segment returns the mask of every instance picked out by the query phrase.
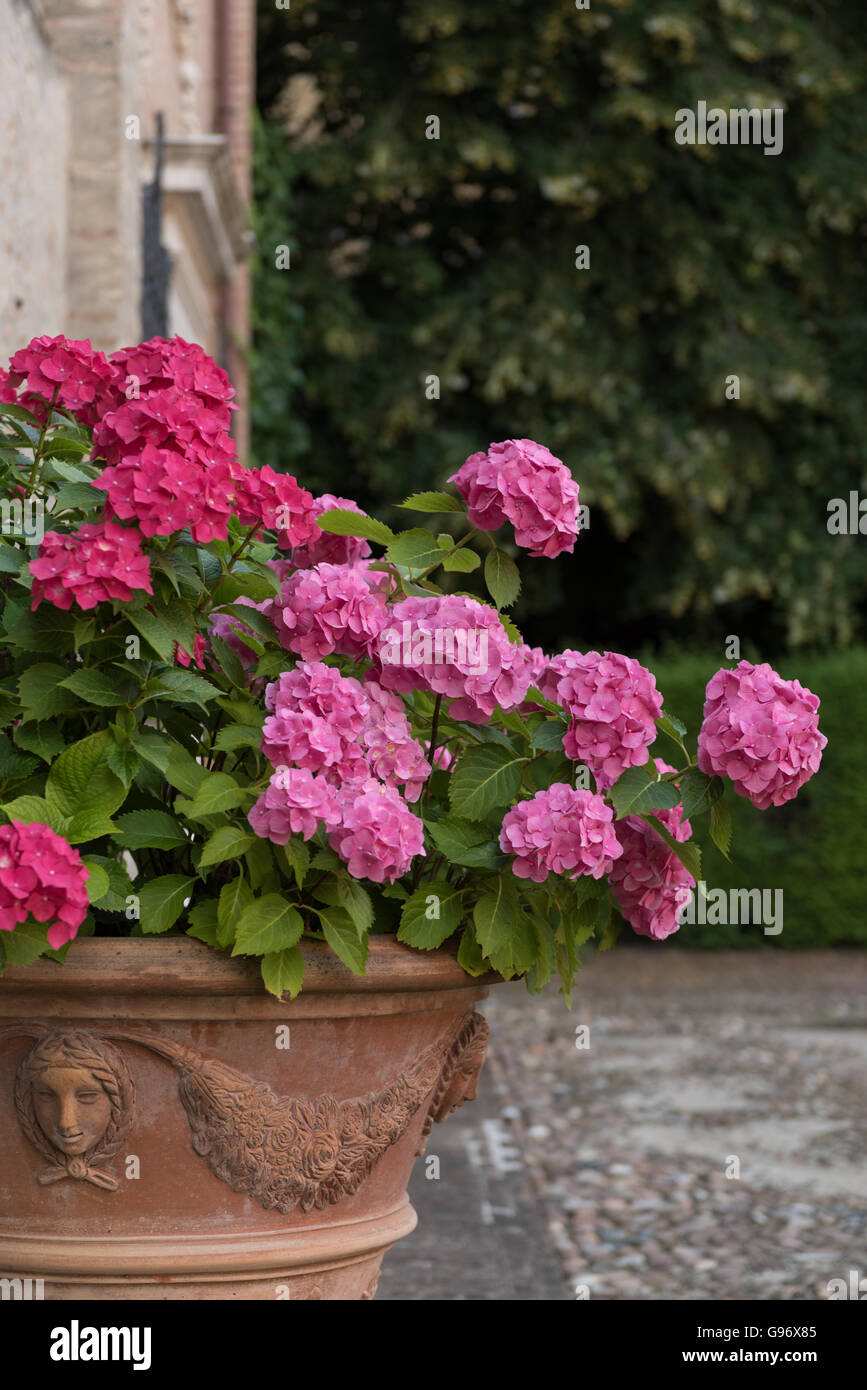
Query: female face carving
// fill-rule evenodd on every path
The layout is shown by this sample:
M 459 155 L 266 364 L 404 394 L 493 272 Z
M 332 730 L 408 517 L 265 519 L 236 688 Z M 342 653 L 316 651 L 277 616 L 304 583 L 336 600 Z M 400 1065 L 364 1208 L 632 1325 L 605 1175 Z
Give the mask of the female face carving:
M 70 1156 L 81 1156 L 95 1147 L 104 1134 L 111 1119 L 111 1106 L 109 1098 L 98 1079 L 86 1068 L 60 1064 L 42 1069 L 33 1078 L 32 1091 L 34 1112 L 44 1134 L 57 1149 Z

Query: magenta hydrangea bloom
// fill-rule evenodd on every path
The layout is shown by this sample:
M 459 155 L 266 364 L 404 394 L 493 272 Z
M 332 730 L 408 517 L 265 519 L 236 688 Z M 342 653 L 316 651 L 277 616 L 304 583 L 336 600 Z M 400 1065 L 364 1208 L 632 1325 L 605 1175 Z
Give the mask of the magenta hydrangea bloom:
M 388 586 L 388 576 L 381 572 L 368 572 L 364 566 L 335 565 L 322 563 L 309 570 L 297 570 L 282 584 L 280 593 L 272 602 L 268 612 L 282 646 L 307 660 L 316 660 L 336 652 L 347 656 L 360 657 L 368 655 L 388 617 L 384 592 Z
M 108 521 L 82 525 L 75 534 L 46 533 L 39 547 L 37 558 L 29 563 L 32 577 L 31 607 L 34 611 L 44 599 L 66 611 L 75 603 L 82 609 L 90 609 L 103 600 L 129 601 L 137 589 L 153 594 L 149 561 L 142 551 L 140 535 L 135 531 Z
M 421 688 L 452 699 L 450 714 L 456 719 L 479 724 L 489 719 L 497 705 L 506 711 L 516 708 L 525 697 L 530 681 L 530 665 L 526 653 L 530 649 L 511 643 L 494 609 L 475 600 L 455 595 L 408 597 L 388 608 L 388 622 L 370 651 L 378 666 L 378 680 L 386 688 L 403 692 Z
M 72 412 L 83 425 L 92 426 L 96 424 L 106 402 L 112 399 L 114 372 L 103 352 L 94 350 L 89 340 L 71 340 L 61 335 L 54 337 L 45 335 L 32 339 L 30 343 L 13 354 L 6 383 L 8 388 L 17 388 L 26 383 L 27 392 L 49 403 L 57 390 L 57 404 Z
M 517 803 L 504 817 L 499 838 L 500 847 L 504 852 L 515 856 L 512 867 L 515 876 L 543 883 L 550 873 L 565 874 L 572 878 L 588 875 L 596 879 L 609 872 L 622 851 L 613 827 L 614 813 L 601 796 L 584 789 L 575 789 L 564 783 L 554 783 L 531 798 Z
M 542 680 L 542 693 L 563 705 L 571 721 L 564 739 L 564 751 L 568 757 L 587 764 L 601 789 L 610 788 L 628 767 L 644 765 L 648 760 L 650 747 L 657 735 L 655 721 L 661 713 L 663 702 L 652 673 L 634 659 L 615 653 L 583 653 L 569 652 L 554 660 L 565 671 L 555 683 L 546 675 Z
M 695 879 L 665 842 L 641 818 L 629 816 L 617 822 L 617 834 L 623 849 L 622 857 L 616 862 L 609 877 L 612 892 L 623 916 L 637 934 L 661 941 L 679 929 L 680 913 L 695 885 Z M 670 819 L 676 813 L 653 813 L 671 829 Z M 678 839 L 688 838 L 679 834 Z
M 409 802 L 415 802 L 431 773 L 431 765 L 425 758 L 421 744 L 413 737 L 402 699 L 384 688 L 368 676 L 363 687 L 365 697 L 369 703 L 361 743 L 372 774 L 390 786 L 404 785 L 404 798 Z
M 218 462 L 236 463 L 235 443 L 225 428 L 222 415 L 209 409 L 197 396 L 170 387 L 141 397 L 122 401 L 117 407 L 106 412 L 94 429 L 94 454 L 115 467 L 127 458 L 139 456 L 147 443 L 160 448 L 177 449 L 187 459 L 208 466 Z
M 193 455 L 146 443 L 139 454 L 126 456 L 115 466 L 107 466 L 94 484 L 108 493 L 109 508 L 118 518 L 135 520 L 145 536 L 168 536 L 188 526 L 196 543 L 226 539 L 235 497 L 233 471 L 227 461 L 208 466 Z
M 41 923 L 48 923 L 47 940 L 56 951 L 75 936 L 88 911 L 87 883 L 89 874 L 77 850 L 46 825 L 38 822 L 29 824 L 13 819 L 10 824 L 0 827 L 0 930 L 11 931 L 31 916 Z
M 223 428 L 228 428 L 231 413 L 236 407 L 233 403 L 234 390 L 225 371 L 197 344 L 191 344 L 176 335 L 167 340 L 158 336 L 131 347 L 123 348 L 111 354 L 109 361 L 115 370 L 118 400 L 135 398 L 171 387 L 195 396 L 220 418 Z
M 295 546 L 292 556 L 292 564 L 298 568 L 308 569 L 323 562 L 336 565 L 356 564 L 370 556 L 371 552 L 368 542 L 361 538 L 329 534 L 316 525 L 312 536 L 306 543 Z M 354 501 L 326 493 L 314 500 L 314 516 L 318 517 L 328 510 L 338 509 L 347 510 L 363 515 L 362 511 Z
M 340 824 L 339 789 L 326 779 L 325 774 L 315 774 L 304 768 L 291 767 L 278 767 L 271 778 L 268 786 L 249 812 L 248 819 L 251 827 L 257 835 L 277 844 L 286 844 L 292 834 L 298 834 L 308 841 L 323 823 L 329 830 Z
M 371 777 L 359 785 L 347 788 L 341 799 L 340 824 L 330 835 L 330 844 L 346 865 L 352 877 L 368 879 L 374 883 L 393 882 L 407 871 L 416 857 L 425 854 L 422 821 L 412 813 L 399 791 Z
M 490 445 L 489 450 L 472 455 L 451 479 L 467 504 L 470 523 L 486 531 L 495 531 L 508 520 L 514 526 L 516 543 L 534 556 L 552 558 L 563 552 L 572 552 L 578 533 L 578 487 L 568 469 L 543 446 L 527 439 L 512 439 Z
M 235 490 L 234 510 L 243 528 L 254 526 L 276 531 L 278 547 L 288 549 L 307 543 L 316 532 L 314 499 L 311 493 L 300 486 L 295 478 L 288 474 L 278 474 L 269 466 L 249 469 L 237 467 L 234 471 Z
M 755 665 L 743 659 L 734 670 L 723 668 L 713 676 L 707 686 L 703 721 L 698 739 L 698 766 L 704 773 L 729 777 L 737 793 L 761 810 L 789 802 L 818 769 L 827 740 L 818 727 L 819 698 L 795 680 L 785 681 L 766 663 Z

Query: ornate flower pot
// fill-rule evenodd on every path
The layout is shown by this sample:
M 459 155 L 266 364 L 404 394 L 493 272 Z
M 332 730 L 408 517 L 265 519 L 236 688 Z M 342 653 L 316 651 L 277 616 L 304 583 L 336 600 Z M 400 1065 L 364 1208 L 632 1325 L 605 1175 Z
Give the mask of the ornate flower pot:
M 304 992 L 290 1003 L 264 993 L 257 964 L 220 956 L 195 939 L 88 939 L 75 944 L 64 966 L 44 960 L 6 972 L 0 986 L 0 1275 L 43 1280 L 47 1299 L 372 1299 L 383 1253 L 417 1224 L 405 1189 L 431 1124 L 474 1095 L 486 1045 L 486 1025 L 473 1006 L 487 994 L 487 983 L 468 977 L 447 950 L 421 954 L 385 937 L 373 937 L 366 976 L 352 975 L 323 944 L 306 943 Z

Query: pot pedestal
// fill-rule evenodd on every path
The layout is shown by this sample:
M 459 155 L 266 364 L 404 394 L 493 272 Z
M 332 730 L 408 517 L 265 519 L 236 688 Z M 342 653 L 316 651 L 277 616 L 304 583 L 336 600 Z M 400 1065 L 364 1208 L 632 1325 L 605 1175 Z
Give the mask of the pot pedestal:
M 414 1229 L 417 1218 L 405 1192 L 411 1170 L 434 1124 L 475 1094 L 488 1032 L 474 1005 L 488 993 L 488 981 L 468 977 L 447 950 L 420 954 L 387 937 L 373 937 L 366 976 L 355 976 L 322 944 L 305 942 L 305 989 L 295 1001 L 280 1001 L 264 992 L 256 963 L 224 957 L 192 938 L 74 942 L 65 965 L 43 960 L 7 971 L 0 981 L 0 1277 L 44 1280 L 44 1298 L 106 1301 L 132 1299 L 372 1299 L 384 1251 Z

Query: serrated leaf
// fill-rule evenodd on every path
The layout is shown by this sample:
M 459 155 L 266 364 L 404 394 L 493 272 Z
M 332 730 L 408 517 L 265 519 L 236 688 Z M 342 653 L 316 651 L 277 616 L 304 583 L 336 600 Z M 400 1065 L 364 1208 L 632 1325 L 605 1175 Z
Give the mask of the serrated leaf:
M 401 508 L 427 513 L 461 513 L 465 511 L 465 507 L 460 499 L 445 492 L 429 491 L 423 491 L 409 496 L 400 504 Z
M 276 847 L 276 852 L 278 860 L 282 858 L 295 879 L 296 887 L 300 890 L 305 880 L 310 863 L 310 852 L 306 843 L 299 836 L 291 835 L 286 844 Z
M 324 908 L 316 909 L 327 943 L 335 953 L 354 974 L 364 974 L 368 951 L 367 931 L 361 931 L 348 912 L 342 907 L 329 905 Z
M 110 882 L 107 872 L 91 858 L 83 856 L 82 861 L 88 871 L 88 879 L 86 885 L 88 899 L 91 904 L 96 904 L 109 892 Z
M 123 749 L 115 744 L 108 752 L 107 759 L 110 768 L 127 789 L 141 768 L 141 762 L 137 753 L 131 749 Z
M 50 949 L 47 937 L 47 923 L 39 923 L 29 917 L 25 922 L 19 924 L 10 932 L 3 932 L 3 944 L 5 948 L 6 964 L 12 966 L 22 966 L 29 965 Z
M 47 719 L 73 707 L 77 701 L 63 687 L 69 674 L 65 667 L 50 663 L 36 663 L 23 672 L 18 681 L 18 693 L 26 721 L 39 721 Z
M 388 560 L 417 574 L 442 562 L 443 552 L 437 544 L 436 538 L 424 528 L 413 528 L 398 534 L 389 544 L 386 552 Z
M 284 950 L 296 944 L 303 933 L 303 921 L 297 910 L 280 895 L 272 893 L 254 900 L 243 910 L 237 925 L 232 955 L 265 955 Z
M 233 824 L 217 828 L 205 844 L 198 865 L 199 869 L 237 858 L 244 854 L 255 838 L 252 832 L 246 832 Z
M 654 781 L 645 767 L 630 767 L 618 780 L 607 794 L 616 811 L 618 819 L 631 814 L 640 815 L 653 809 L 671 809 L 679 803 L 680 795 L 671 782 Z
M 17 820 L 26 824 L 37 823 L 44 823 L 57 833 L 61 833 L 65 818 L 43 798 L 33 795 L 24 795 L 2 804 L 0 808 L 10 820 Z
M 183 911 L 185 901 L 190 895 L 196 879 L 177 875 L 166 875 L 144 882 L 138 891 L 141 930 L 147 934 L 158 934 L 170 930 Z
M 122 804 L 127 793 L 122 782 L 108 765 L 108 752 L 115 742 L 108 730 L 101 730 L 69 746 L 51 765 L 45 787 L 45 797 L 62 815 L 76 817 L 98 812 L 107 819 Z
M 712 804 L 710 812 L 710 835 L 713 842 L 728 861 L 732 837 L 732 823 L 731 812 L 728 804 L 722 796 Z
M 240 787 L 233 777 L 228 774 L 220 772 L 208 772 L 196 790 L 191 802 L 184 804 L 183 811 L 186 816 L 197 819 L 224 812 L 240 806 L 250 794 L 246 788 Z
M 140 730 L 134 735 L 133 746 L 138 754 L 145 760 L 164 774 L 175 750 L 185 751 L 177 744 L 163 735 L 146 730 Z M 200 768 L 200 772 L 204 775 L 205 770 Z
M 641 819 L 656 833 L 663 839 L 669 848 L 683 864 L 697 882 L 701 876 L 701 852 L 698 844 L 690 840 L 683 842 L 676 841 L 664 825 L 655 817 L 651 815 L 641 815 Z
M 190 843 L 182 828 L 169 812 L 145 809 L 129 812 L 117 817 L 115 839 L 121 847 L 131 850 L 150 848 L 169 850 L 185 846 Z
M 262 978 L 268 992 L 280 999 L 287 992 L 292 999 L 296 997 L 302 988 L 304 969 L 304 956 L 298 945 L 275 953 L 269 953 L 262 958 L 261 965 Z
M 457 962 L 467 974 L 476 977 L 489 973 L 491 967 L 476 939 L 474 929 L 469 925 L 463 933 L 460 942 L 457 955 Z
M 126 615 L 128 619 L 161 659 L 170 664 L 174 661 L 175 639 L 164 621 L 145 608 L 135 611 L 127 610 Z
M 383 523 L 364 514 L 359 514 L 348 509 L 336 508 L 324 512 L 315 519 L 322 530 L 334 535 L 358 537 L 376 542 L 382 545 L 388 545 L 394 538 L 394 532 Z
M 481 561 L 477 552 L 466 548 L 462 548 L 449 555 L 444 555 L 442 562 L 443 567 L 446 572 L 471 573 L 480 567 Z
M 399 940 L 418 949 L 431 950 L 437 948 L 459 928 L 464 916 L 461 893 L 444 879 L 438 879 L 417 888 L 404 904 L 397 936 Z
M 687 734 L 687 729 L 685 724 L 670 712 L 663 710 L 662 715 L 655 721 L 658 729 L 673 739 L 676 743 L 680 743 Z
M 67 676 L 61 685 L 86 703 L 107 707 L 125 704 L 124 696 L 118 692 L 117 683 L 101 671 L 89 668 L 82 668 Z
M 536 936 L 529 918 L 519 913 L 513 922 L 512 930 L 507 941 L 496 950 L 487 953 L 491 966 L 506 979 L 522 974 L 531 968 L 535 961 L 537 947 Z M 478 927 L 475 932 L 478 938 Z
M 199 787 L 210 774 L 182 745 L 171 743 L 164 764 L 160 769 L 168 783 L 187 796 L 194 797 Z M 143 738 L 137 737 L 133 744 L 138 751 L 142 751 Z
M 485 560 L 484 575 L 487 588 L 498 610 L 511 605 L 517 598 L 521 589 L 520 575 L 515 562 L 504 552 L 495 548 L 488 552 Z
M 473 914 L 476 937 L 485 955 L 491 958 L 507 945 L 516 929 L 519 919 L 520 906 L 516 886 L 502 873 L 493 891 L 484 894 L 476 903 Z
M 446 816 L 427 826 L 436 847 L 445 857 L 450 864 L 468 867 L 496 869 L 504 863 L 506 858 L 500 851 L 488 830 L 476 822 L 456 816 Z
M 218 921 L 217 917 L 218 905 L 216 899 L 208 899 L 196 905 L 190 912 L 188 918 L 190 925 L 187 930 L 187 935 L 203 941 L 211 947 L 218 948 Z
M 240 747 L 250 747 L 258 750 L 262 741 L 262 726 L 232 724 L 220 730 L 217 735 L 214 746 L 216 750 L 225 751 L 233 751 Z
M 688 819 L 710 807 L 723 795 L 724 785 L 721 776 L 708 776 L 697 769 L 688 769 L 679 780 L 679 791 L 683 806 L 683 818 Z
M 509 749 L 494 745 L 481 745 L 463 752 L 452 769 L 449 781 L 449 798 L 452 811 L 469 820 L 480 820 L 494 807 L 512 804 L 518 794 L 522 778 L 522 768 L 526 760 Z
M 568 723 L 562 719 L 548 719 L 534 729 L 531 736 L 531 747 L 536 750 L 562 752 L 564 739 L 568 728 Z
M 172 703 L 193 703 L 204 709 L 208 700 L 213 699 L 222 692 L 210 682 L 184 669 L 163 670 L 149 682 L 146 688 L 149 698 L 164 699 L 168 696 Z
M 234 941 L 238 923 L 243 912 L 254 900 L 253 892 L 245 877 L 241 874 L 222 887 L 218 902 L 218 945 L 223 948 L 228 947 Z

